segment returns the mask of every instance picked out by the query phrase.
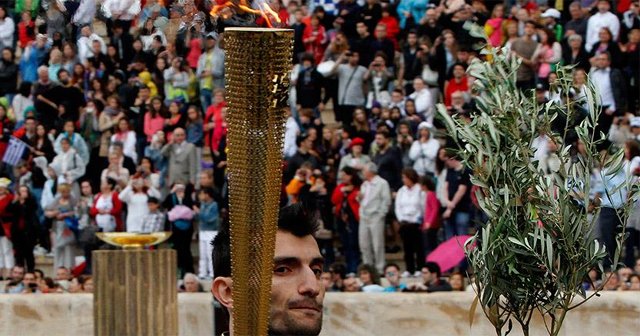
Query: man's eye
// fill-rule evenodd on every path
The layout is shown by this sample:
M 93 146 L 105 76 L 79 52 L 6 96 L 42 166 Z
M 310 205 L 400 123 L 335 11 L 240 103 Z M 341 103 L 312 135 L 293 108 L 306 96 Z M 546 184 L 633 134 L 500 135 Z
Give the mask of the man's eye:
M 274 273 L 277 274 L 285 274 L 290 272 L 291 271 L 288 267 L 282 266 L 274 268 Z
M 320 277 L 322 273 L 322 269 L 320 268 L 314 268 L 313 271 L 316 276 L 317 277 L 319 278 Z

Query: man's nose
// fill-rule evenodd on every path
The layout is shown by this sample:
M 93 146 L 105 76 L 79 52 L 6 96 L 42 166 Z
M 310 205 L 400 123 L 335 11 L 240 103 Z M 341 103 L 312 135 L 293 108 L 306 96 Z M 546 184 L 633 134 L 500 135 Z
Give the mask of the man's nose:
M 321 285 L 320 282 L 316 276 L 315 272 L 310 268 L 305 268 L 301 273 L 299 282 L 300 281 L 298 289 L 300 294 L 306 296 L 315 297 L 319 294 Z

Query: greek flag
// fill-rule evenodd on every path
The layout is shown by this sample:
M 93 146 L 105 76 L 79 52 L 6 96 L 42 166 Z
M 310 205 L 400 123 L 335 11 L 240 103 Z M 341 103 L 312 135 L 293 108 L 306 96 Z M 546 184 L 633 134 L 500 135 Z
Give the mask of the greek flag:
M 25 143 L 17 138 L 12 136 L 9 142 L 9 144 L 3 157 L 3 162 L 13 166 L 17 165 L 20 160 L 22 159 L 24 152 L 27 147 Z

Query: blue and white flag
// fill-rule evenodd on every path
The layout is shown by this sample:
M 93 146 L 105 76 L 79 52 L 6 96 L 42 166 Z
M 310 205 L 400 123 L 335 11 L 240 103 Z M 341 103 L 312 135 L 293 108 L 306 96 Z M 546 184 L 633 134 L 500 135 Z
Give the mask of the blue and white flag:
M 17 138 L 12 136 L 9 142 L 9 144 L 3 157 L 3 162 L 4 162 L 12 166 L 16 166 L 23 156 L 24 152 L 27 147 L 25 143 Z

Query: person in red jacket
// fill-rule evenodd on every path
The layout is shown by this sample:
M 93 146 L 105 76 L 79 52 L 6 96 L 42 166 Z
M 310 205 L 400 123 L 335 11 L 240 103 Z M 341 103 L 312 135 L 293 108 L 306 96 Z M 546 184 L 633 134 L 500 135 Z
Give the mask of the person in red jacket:
M 426 195 L 425 209 L 424 214 L 423 222 L 421 226 L 421 230 L 424 238 L 425 256 L 426 256 L 438 246 L 438 240 L 437 235 L 440 228 L 440 213 L 441 205 L 437 198 L 435 190 L 436 187 L 433 178 L 429 176 L 424 176 L 421 180 L 422 188 Z
M 398 21 L 391 13 L 389 8 L 382 8 L 382 17 L 379 22 L 380 23 L 386 25 L 387 31 L 387 36 L 394 44 L 395 49 L 399 51 L 399 44 L 396 36 L 400 33 L 400 29 Z
M 5 278 L 9 277 L 9 272 L 15 263 L 13 252 L 13 247 L 11 241 L 11 222 L 12 216 L 7 209 L 12 202 L 14 198 L 8 187 L 11 181 L 7 178 L 0 178 L 0 277 Z
M 102 182 L 101 187 L 101 191 L 96 196 L 90 211 L 90 216 L 94 217 L 99 228 L 103 232 L 123 231 L 124 227 L 122 219 L 122 203 L 118 197 L 118 193 L 114 190 L 116 185 L 116 181 L 108 177 L 107 180 Z
M 347 269 L 348 273 L 356 273 L 360 260 L 360 251 L 358 242 L 359 208 L 358 196 L 362 182 L 356 169 L 347 166 L 342 169 L 341 174 L 341 183 L 335 188 L 331 198 L 332 202 L 335 207 L 335 214 L 337 218 L 338 228 L 341 235 L 343 250 L 346 259 Z

